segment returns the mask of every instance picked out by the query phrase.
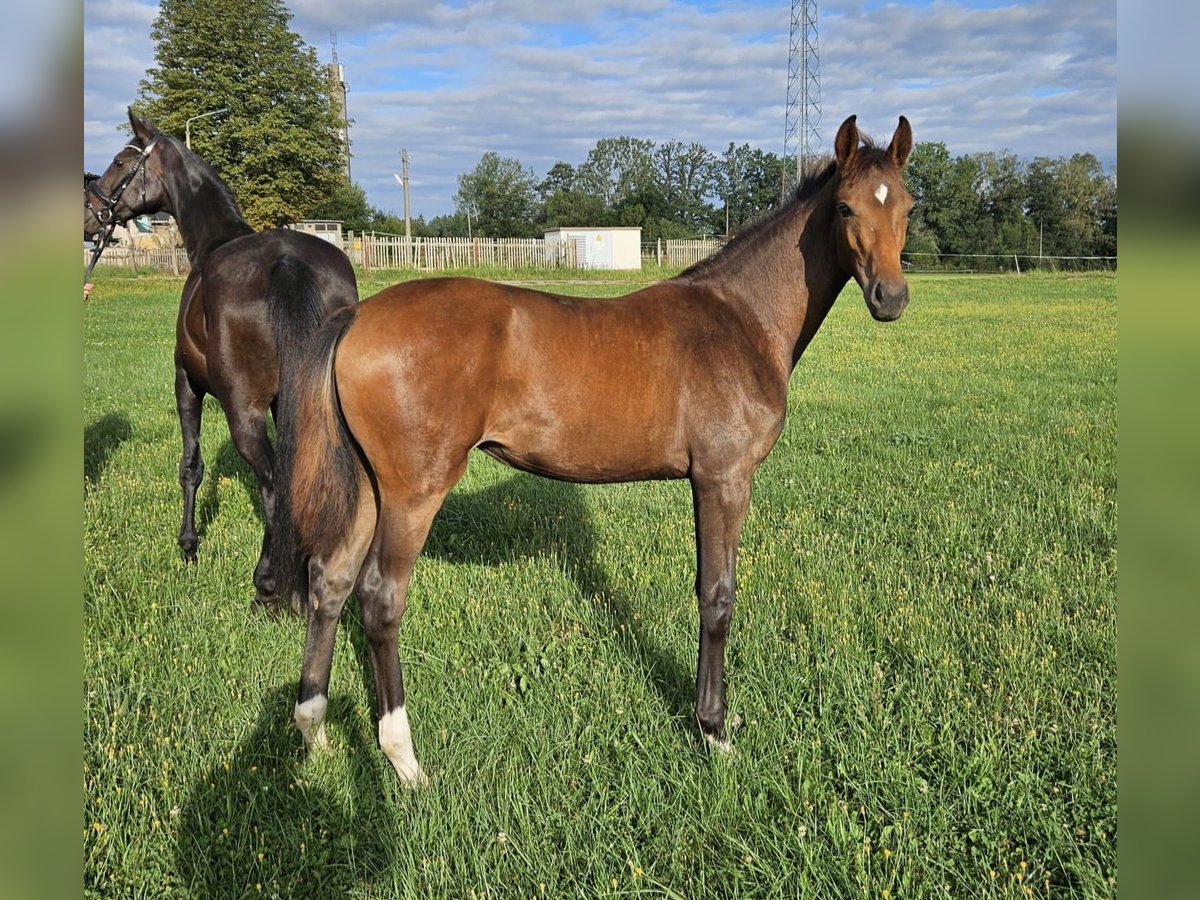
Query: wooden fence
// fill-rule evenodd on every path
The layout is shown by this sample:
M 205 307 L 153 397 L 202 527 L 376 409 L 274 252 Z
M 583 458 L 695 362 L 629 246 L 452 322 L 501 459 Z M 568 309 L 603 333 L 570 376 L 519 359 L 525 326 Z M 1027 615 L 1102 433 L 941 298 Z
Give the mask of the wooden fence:
M 675 267 L 686 267 L 706 258 L 718 249 L 720 242 L 714 238 L 659 240 L 653 249 L 653 254 L 643 254 L 644 261 L 653 261 L 662 266 Z
M 376 233 L 357 234 L 349 233 L 340 245 L 352 262 L 367 270 L 386 269 L 413 269 L 431 271 L 489 266 L 508 268 L 578 268 L 575 243 L 570 241 L 547 245 L 544 239 L 415 237 Z M 184 248 L 145 249 L 116 244 L 106 248 L 98 265 L 132 268 L 148 268 L 179 275 L 191 271 Z M 643 246 L 642 263 L 681 268 L 704 259 L 719 247 L 717 239 L 661 240 Z M 91 249 L 84 249 L 84 265 L 90 262 Z
M 148 268 L 177 275 L 187 275 L 190 271 L 190 265 L 185 248 L 160 248 L 150 249 L 133 247 L 128 245 L 107 246 L 96 265 L 100 266 L 132 268 Z M 84 266 L 91 262 L 92 249 L 84 247 Z
M 351 260 L 365 269 L 415 269 L 428 271 L 487 266 L 510 268 L 576 268 L 576 247 L 569 242 L 548 246 L 544 239 L 498 238 L 407 237 L 397 235 L 373 233 L 356 235 L 352 233 L 345 239 L 343 248 Z

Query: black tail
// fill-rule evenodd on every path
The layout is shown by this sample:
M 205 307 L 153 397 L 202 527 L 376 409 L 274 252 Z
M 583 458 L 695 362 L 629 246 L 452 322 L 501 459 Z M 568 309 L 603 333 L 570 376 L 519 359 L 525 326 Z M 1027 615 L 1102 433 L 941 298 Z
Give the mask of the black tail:
M 274 455 L 275 533 L 272 543 L 273 567 L 278 579 L 278 595 L 283 603 L 306 593 L 306 567 L 308 555 L 331 547 L 348 532 L 356 516 L 360 467 L 353 441 L 342 420 L 333 385 L 332 365 L 336 346 L 356 315 L 356 307 L 344 307 L 323 321 L 324 308 L 313 270 L 304 263 L 285 255 L 272 268 L 268 298 L 280 367 L 278 396 L 275 413 L 277 442 Z

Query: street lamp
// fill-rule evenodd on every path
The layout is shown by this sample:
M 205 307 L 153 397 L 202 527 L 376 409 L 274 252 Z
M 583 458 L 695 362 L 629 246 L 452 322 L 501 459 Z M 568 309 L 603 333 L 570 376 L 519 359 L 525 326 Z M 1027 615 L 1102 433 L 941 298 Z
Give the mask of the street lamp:
M 185 144 L 188 149 L 191 150 L 190 137 L 190 122 L 229 111 L 227 107 L 218 109 L 196 115 L 189 118 L 185 121 Z

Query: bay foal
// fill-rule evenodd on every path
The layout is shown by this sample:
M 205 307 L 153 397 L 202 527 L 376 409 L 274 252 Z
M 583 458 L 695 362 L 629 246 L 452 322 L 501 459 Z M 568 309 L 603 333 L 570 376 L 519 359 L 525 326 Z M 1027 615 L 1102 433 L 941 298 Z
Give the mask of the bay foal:
M 899 260 L 912 201 L 900 175 L 912 145 L 911 128 L 902 116 L 887 149 L 862 144 L 853 116 L 836 133 L 834 162 L 803 184 L 789 202 L 729 242 L 718 254 L 671 279 L 614 300 L 566 297 L 471 279 L 441 278 L 397 284 L 353 308 L 334 313 L 294 365 L 285 360 L 281 394 L 280 485 L 294 563 L 280 566 L 301 584 L 299 564 L 308 565 L 308 625 L 295 719 L 307 746 L 322 745 L 335 628 L 350 591 L 358 594 L 374 674 L 381 746 L 403 782 L 419 783 L 424 777 L 413 750 L 397 648 L 397 633 L 412 569 L 443 499 L 464 472 L 472 448 L 526 471 L 575 483 L 688 478 L 692 487 L 697 551 L 696 591 L 700 616 L 695 716 L 705 737 L 728 748 L 723 660 L 734 600 L 737 550 L 755 471 L 775 443 L 784 424 L 790 374 L 848 279 L 856 279 L 871 315 L 882 322 L 899 318 L 910 298 Z M 284 263 L 277 267 L 272 290 L 310 295 L 314 286 L 303 267 Z

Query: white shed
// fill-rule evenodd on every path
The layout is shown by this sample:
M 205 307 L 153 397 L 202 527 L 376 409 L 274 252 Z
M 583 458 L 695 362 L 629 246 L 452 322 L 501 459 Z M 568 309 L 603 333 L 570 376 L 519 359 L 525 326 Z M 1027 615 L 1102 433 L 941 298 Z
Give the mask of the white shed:
M 613 227 L 591 228 L 561 227 L 544 232 L 547 254 L 550 260 L 562 259 L 564 245 L 574 244 L 576 263 L 579 268 L 590 269 L 614 269 L 637 270 L 641 268 L 641 227 Z

